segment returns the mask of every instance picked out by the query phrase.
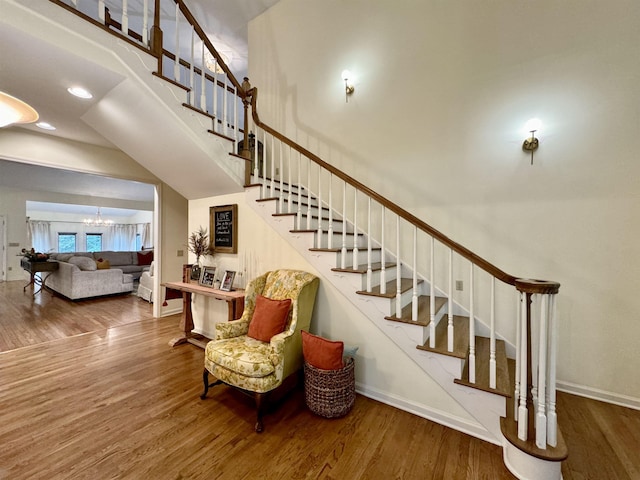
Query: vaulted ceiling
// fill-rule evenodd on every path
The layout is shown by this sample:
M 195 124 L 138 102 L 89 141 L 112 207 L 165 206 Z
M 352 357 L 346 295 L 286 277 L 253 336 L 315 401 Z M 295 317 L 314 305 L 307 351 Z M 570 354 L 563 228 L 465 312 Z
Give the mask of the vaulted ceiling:
M 9 128 L 21 128 L 85 143 L 107 147 L 113 147 L 112 143 L 82 120 L 82 116 L 122 81 L 122 77 L 113 71 L 95 64 L 88 66 L 86 60 L 3 21 L 0 15 L 0 43 L 2 50 L 0 57 L 0 90 L 22 99 L 37 108 L 42 120 L 56 126 L 56 131 L 44 131 L 34 125 L 16 126 Z M 215 45 L 222 50 L 232 52 L 231 69 L 239 79 L 246 74 L 248 57 L 247 34 L 248 22 L 277 2 L 276 0 L 186 0 L 187 5 Z M 91 100 L 70 99 L 66 91 L 69 85 L 81 85 L 93 92 L 94 96 Z M 122 1 L 110 0 L 106 3 L 116 16 Z M 4 182 L 11 181 L 7 176 L 18 169 L 4 168 Z M 134 11 L 141 0 L 129 0 L 130 9 Z M 59 186 L 78 184 L 72 180 L 56 182 Z M 128 195 L 120 190 L 121 199 Z M 97 182 L 95 188 L 103 188 Z M 127 182 L 118 186 L 123 189 Z

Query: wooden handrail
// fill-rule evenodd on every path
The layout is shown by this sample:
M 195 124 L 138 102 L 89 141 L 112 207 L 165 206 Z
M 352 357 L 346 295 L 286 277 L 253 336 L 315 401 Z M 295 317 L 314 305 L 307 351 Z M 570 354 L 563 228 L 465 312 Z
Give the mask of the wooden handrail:
M 323 168 L 373 199 L 408 222 L 430 235 L 491 275 L 505 283 L 514 286 L 517 278 L 505 272 L 458 243 L 450 239 L 442 233 L 410 213 L 345 173 L 324 161 L 314 154 L 295 142 L 291 140 L 260 120 L 256 106 L 258 91 L 254 86 L 250 91 L 251 95 L 252 116 L 255 124 L 273 136 L 310 159 Z M 522 280 L 523 284 L 528 281 Z

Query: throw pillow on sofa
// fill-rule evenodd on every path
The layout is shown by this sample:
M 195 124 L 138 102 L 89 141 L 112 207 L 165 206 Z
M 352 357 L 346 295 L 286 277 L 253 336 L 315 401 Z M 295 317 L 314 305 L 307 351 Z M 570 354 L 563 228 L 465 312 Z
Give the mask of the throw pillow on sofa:
M 147 253 L 137 252 L 137 259 L 138 265 L 150 265 L 154 258 L 153 257 L 153 251 Z
M 105 269 L 110 269 L 111 267 L 110 262 L 111 261 L 100 258 L 97 260 L 96 261 L 96 265 L 98 270 Z
M 81 270 L 86 271 L 95 271 L 97 268 L 96 262 L 92 258 L 81 256 L 73 256 L 66 261 L 69 263 L 75 265 Z

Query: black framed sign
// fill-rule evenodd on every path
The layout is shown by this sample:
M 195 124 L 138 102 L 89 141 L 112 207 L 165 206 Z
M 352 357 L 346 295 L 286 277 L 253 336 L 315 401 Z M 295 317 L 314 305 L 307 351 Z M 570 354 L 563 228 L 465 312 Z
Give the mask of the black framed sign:
M 237 204 L 230 204 L 232 205 L 216 206 L 210 207 L 210 227 L 212 247 L 215 253 L 237 253 Z

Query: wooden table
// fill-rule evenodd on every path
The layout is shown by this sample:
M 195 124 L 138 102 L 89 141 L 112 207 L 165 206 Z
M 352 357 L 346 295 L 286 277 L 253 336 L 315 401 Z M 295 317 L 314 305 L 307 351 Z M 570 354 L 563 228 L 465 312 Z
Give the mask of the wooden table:
M 49 272 L 57 271 L 59 266 L 57 261 L 50 260 L 42 261 L 32 261 L 27 258 L 22 258 L 20 263 L 22 268 L 30 274 L 30 281 L 23 287 L 23 293 L 29 285 L 34 285 L 34 295 L 40 292 L 45 285 L 46 280 L 48 276 L 43 279 L 36 276 L 36 273 Z M 36 285 L 41 287 L 35 290 Z
M 211 288 L 194 283 L 182 282 L 166 282 L 162 284 L 168 291 L 172 290 L 182 292 L 183 304 L 183 308 L 180 325 L 182 335 L 171 340 L 170 345 L 175 346 L 187 342 L 205 348 L 206 342 L 198 339 L 192 332 L 194 327 L 191 306 L 192 294 L 198 294 L 217 299 L 226 301 L 228 305 L 228 321 L 239 319 L 243 313 L 244 307 L 244 290 L 236 290 L 229 292 Z

